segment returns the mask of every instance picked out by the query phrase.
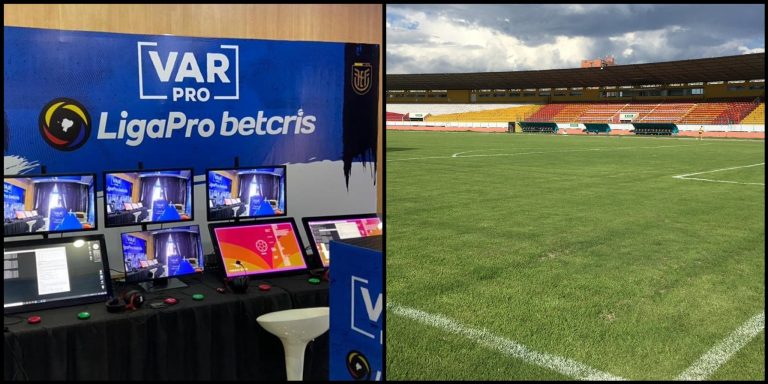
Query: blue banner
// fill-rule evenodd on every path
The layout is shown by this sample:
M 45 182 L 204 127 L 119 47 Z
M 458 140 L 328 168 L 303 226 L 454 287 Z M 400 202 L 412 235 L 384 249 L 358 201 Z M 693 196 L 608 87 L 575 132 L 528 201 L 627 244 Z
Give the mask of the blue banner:
M 209 189 L 209 198 L 213 200 L 215 204 L 224 205 L 224 198 L 231 198 L 232 184 L 232 180 L 224 176 L 213 171 L 210 171 L 207 177 Z
M 154 200 L 152 206 L 152 222 L 157 222 L 165 212 L 168 207 L 167 201 L 163 200 Z
M 275 214 L 275 213 L 271 206 L 268 202 L 264 201 L 263 197 L 259 195 L 255 195 L 250 197 L 248 216 L 271 216 Z
M 111 174 L 106 174 L 106 184 L 104 187 L 106 192 L 106 196 L 105 200 L 107 204 L 113 204 L 113 209 L 118 210 L 123 210 L 124 208 L 123 202 L 132 202 L 131 198 L 132 194 L 133 183 Z
M 330 308 L 330 348 L 329 379 L 333 381 L 340 380 L 373 380 L 382 381 L 383 363 L 383 263 L 382 252 L 351 244 L 362 239 L 352 239 L 347 241 L 330 241 L 330 249 L 333 259 L 330 269 L 329 304 Z
M 147 168 L 193 167 L 196 175 L 202 175 L 206 168 L 231 164 L 234 157 L 239 156 L 241 163 L 253 165 L 342 161 L 348 181 L 350 162 L 375 162 L 378 115 L 378 45 L 343 43 L 207 38 L 70 31 L 14 27 L 4 27 L 4 105 L 7 140 L 5 154 L 6 168 L 20 173 L 33 172 L 39 164 L 47 165 L 48 172 L 102 172 L 109 169 L 135 169 L 140 158 Z
M 23 211 L 24 207 L 25 189 L 6 182 L 4 184 L 4 218 L 15 219 L 15 211 Z
M 144 239 L 126 234 L 122 234 L 122 245 L 124 258 L 127 270 L 136 269 L 140 268 L 140 260 L 147 260 L 147 241 Z
M 49 212 L 49 230 L 53 231 L 54 230 L 59 230 L 59 227 L 62 223 L 67 215 L 67 210 L 63 207 L 52 208 Z

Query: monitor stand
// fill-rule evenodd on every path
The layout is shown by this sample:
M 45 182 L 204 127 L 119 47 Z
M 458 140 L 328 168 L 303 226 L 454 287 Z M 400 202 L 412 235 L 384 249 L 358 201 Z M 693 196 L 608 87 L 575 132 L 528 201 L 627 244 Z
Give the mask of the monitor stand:
M 146 292 L 151 293 L 170 289 L 183 288 L 188 287 L 188 285 L 177 278 L 168 278 L 164 279 L 161 279 L 148 282 L 144 282 L 138 283 Z

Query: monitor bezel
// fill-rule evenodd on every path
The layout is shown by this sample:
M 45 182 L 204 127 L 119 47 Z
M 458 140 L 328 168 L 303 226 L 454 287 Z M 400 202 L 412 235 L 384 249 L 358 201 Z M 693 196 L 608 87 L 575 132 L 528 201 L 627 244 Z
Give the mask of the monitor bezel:
M 309 242 L 313 252 L 313 256 L 312 258 L 316 268 L 329 268 L 330 265 L 325 265 L 320 254 L 309 224 L 312 221 L 321 221 L 344 220 L 354 219 L 379 218 L 380 222 L 382 221 L 377 213 L 367 213 L 363 214 L 348 214 L 342 215 L 322 216 L 302 217 L 302 223 L 305 230 L 306 236 Z
M 10 314 L 31 312 L 45 309 L 60 308 L 100 302 L 106 302 L 107 299 L 113 297 L 113 290 L 105 238 L 103 234 L 86 234 L 81 236 L 60 237 L 43 239 L 25 240 L 8 242 L 4 243 L 4 251 L 9 247 L 43 247 L 51 245 L 73 242 L 77 240 L 91 241 L 98 240 L 102 251 L 102 268 L 104 275 L 106 293 L 92 296 L 57 300 L 41 303 L 28 304 L 9 308 L 4 308 L 4 314 Z
M 130 284 L 136 284 L 148 282 L 159 282 L 174 278 L 182 278 L 198 274 L 199 273 L 203 273 L 205 269 L 205 253 L 203 245 L 201 227 L 199 224 L 189 224 L 185 225 L 179 225 L 171 227 L 163 228 L 121 232 L 119 237 L 120 239 L 121 257 L 124 265 L 125 263 L 125 252 L 123 246 L 123 235 L 128 234 L 146 232 L 152 232 L 168 230 L 194 226 L 198 227 L 198 237 L 200 248 L 200 256 L 203 262 L 198 265 L 202 270 L 191 273 L 148 279 L 133 280 L 128 281 L 128 270 L 126 269 L 123 276 L 126 282 Z M 158 262 L 153 265 L 160 264 Z
M 264 272 L 249 272 L 244 275 L 237 276 L 247 276 L 254 279 L 260 279 L 272 277 L 298 275 L 306 273 L 312 266 L 305 250 L 299 229 L 293 217 L 282 217 L 263 220 L 256 220 L 241 222 L 213 222 L 208 224 L 210 234 L 215 256 L 220 266 L 220 276 L 226 279 L 228 278 L 223 256 L 220 250 L 218 239 L 214 230 L 221 228 L 240 227 L 281 223 L 281 224 L 290 223 L 296 236 L 303 261 L 304 261 L 304 268 L 287 270 L 283 270 Z
M 4 180 L 10 178 L 47 178 L 67 176 L 91 176 L 93 185 L 93 193 L 92 195 L 94 207 L 94 222 L 92 228 L 86 228 L 70 230 L 62 230 L 58 231 L 52 230 L 33 232 L 28 232 L 19 234 L 3 235 L 7 238 L 12 237 L 29 236 L 51 234 L 57 234 L 81 232 L 90 232 L 99 230 L 98 222 L 99 217 L 98 213 L 97 190 L 97 173 L 58 173 L 56 174 L 22 174 L 12 175 L 4 174 Z M 30 212 L 35 210 L 33 208 Z
M 280 218 L 287 217 L 288 207 L 288 198 L 287 165 L 266 165 L 262 166 L 249 166 L 245 167 L 241 166 L 237 167 L 227 167 L 207 168 L 205 171 L 205 182 L 204 186 L 206 195 L 206 200 L 211 201 L 209 186 L 209 180 L 208 176 L 211 171 L 227 171 L 250 170 L 265 168 L 283 168 L 283 183 L 285 184 L 284 191 L 285 208 L 282 214 L 266 216 L 249 216 L 235 217 L 223 219 L 215 219 L 211 218 L 211 208 L 206 207 L 206 220 L 209 222 L 219 222 L 238 219 L 239 220 L 262 219 Z
M 157 168 L 155 169 L 143 169 L 121 170 L 111 170 L 102 172 L 103 193 L 104 207 L 104 224 L 105 228 L 112 228 L 158 224 L 187 223 L 191 223 L 195 221 L 195 212 L 194 169 L 192 168 Z M 190 173 L 188 184 L 191 191 L 190 194 L 190 212 L 188 212 L 189 220 L 158 221 L 153 221 L 137 223 L 119 224 L 110 225 L 107 220 L 108 216 L 106 212 L 106 207 L 109 203 L 106 196 L 107 176 L 109 174 L 124 173 L 141 173 L 164 172 L 166 171 L 189 171 Z

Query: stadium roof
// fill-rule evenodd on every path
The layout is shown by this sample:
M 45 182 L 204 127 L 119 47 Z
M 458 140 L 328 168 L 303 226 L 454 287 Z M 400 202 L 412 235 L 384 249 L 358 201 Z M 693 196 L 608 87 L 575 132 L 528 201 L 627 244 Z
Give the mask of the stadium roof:
M 585 68 L 506 72 L 431 74 L 386 74 L 386 89 L 405 90 L 459 89 L 459 90 L 575 87 L 639 85 L 723 81 L 764 79 L 765 53 L 757 53 L 734 56 L 642 64 L 606 66 L 605 68 Z

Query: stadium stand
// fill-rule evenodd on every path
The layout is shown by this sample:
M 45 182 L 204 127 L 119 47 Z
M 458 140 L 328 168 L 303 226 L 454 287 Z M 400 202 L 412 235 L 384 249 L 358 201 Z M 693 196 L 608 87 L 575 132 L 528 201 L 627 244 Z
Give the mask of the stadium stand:
M 517 107 L 470 112 L 446 114 L 442 115 L 433 115 L 427 118 L 426 121 L 448 122 L 455 121 L 478 122 L 500 122 L 523 121 L 537 111 L 542 106 L 538 105 L 527 105 Z
M 734 124 L 738 123 L 756 107 L 755 103 L 743 102 L 732 102 L 728 103 L 723 102 L 719 103 L 699 103 L 693 108 L 677 122 L 684 124 Z
M 386 121 L 407 121 L 408 119 L 408 114 L 403 114 L 392 112 L 387 111 L 386 114 Z
M 701 128 L 711 137 L 764 138 L 765 53 L 752 54 L 630 65 L 617 65 L 604 68 L 582 68 L 502 72 L 387 75 L 387 111 L 388 129 L 457 130 L 474 130 L 486 132 L 537 132 L 561 134 L 664 135 L 697 136 Z M 447 94 L 443 99 L 414 96 L 414 92 Z
M 741 124 L 765 124 L 765 103 L 760 103 L 758 107 L 750 113 L 747 117 L 742 120 Z
M 694 107 L 696 103 L 661 103 L 655 105 L 654 109 L 644 116 L 641 116 L 638 121 L 647 123 L 658 122 L 671 122 L 678 121 Z
M 519 103 L 513 104 L 432 104 L 410 103 L 387 103 L 386 108 L 387 112 L 391 112 L 405 114 L 418 112 L 434 115 L 439 115 L 453 113 L 459 113 L 497 109 L 509 108 L 528 105 Z

